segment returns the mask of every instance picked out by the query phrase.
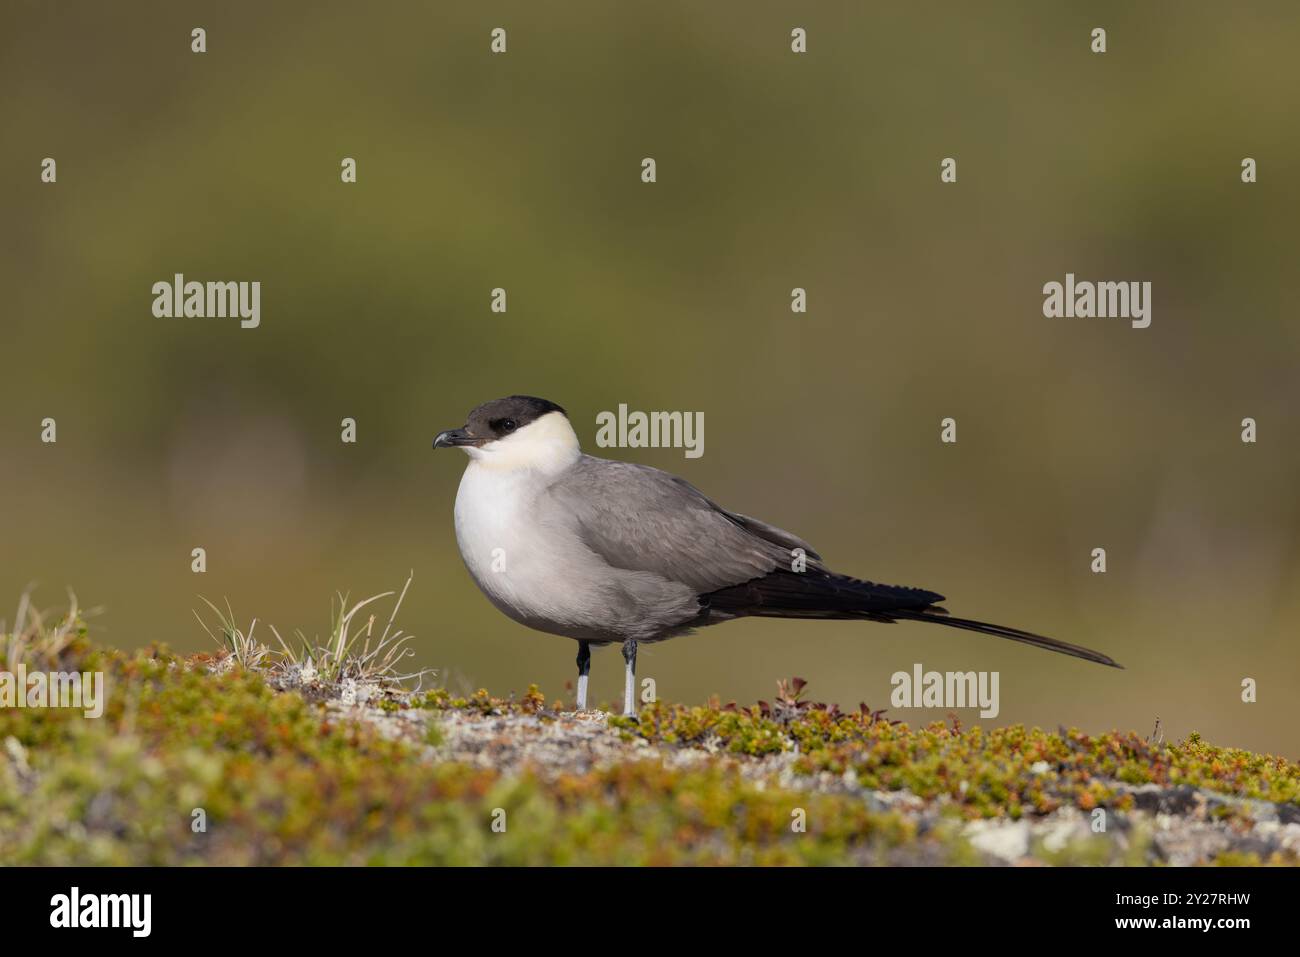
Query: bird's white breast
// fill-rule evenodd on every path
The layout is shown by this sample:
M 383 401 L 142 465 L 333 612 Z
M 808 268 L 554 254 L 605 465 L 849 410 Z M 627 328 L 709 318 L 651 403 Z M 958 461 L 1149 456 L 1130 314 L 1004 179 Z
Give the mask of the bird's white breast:
M 458 545 L 465 563 L 476 580 L 485 590 L 502 571 L 508 569 L 511 552 L 518 552 L 521 522 L 530 491 L 517 473 L 482 468 L 471 462 L 462 477 L 455 504 L 455 528 Z
M 512 434 L 479 448 L 466 448 L 471 458 L 460 484 L 455 507 L 455 524 L 458 543 L 464 561 L 481 589 L 501 608 L 503 602 L 518 607 L 543 600 L 546 590 L 543 580 L 547 554 L 555 551 L 554 534 L 549 542 L 534 513 L 538 495 L 581 456 L 576 435 L 563 413 L 551 412 Z
M 542 628 L 541 620 L 554 617 L 558 595 L 554 582 L 547 577 L 553 561 L 547 559 L 555 544 L 546 540 L 545 531 L 536 522 L 534 514 L 536 496 L 546 487 L 543 477 L 528 470 L 494 469 L 471 461 L 462 478 L 455 505 L 455 526 L 458 545 L 464 562 L 478 586 L 498 608 L 519 622 Z

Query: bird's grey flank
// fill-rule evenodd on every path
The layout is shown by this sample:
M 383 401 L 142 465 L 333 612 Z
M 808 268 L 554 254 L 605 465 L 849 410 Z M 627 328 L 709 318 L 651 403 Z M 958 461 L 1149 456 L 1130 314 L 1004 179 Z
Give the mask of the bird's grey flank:
M 664 640 L 699 628 L 747 616 L 812 619 L 860 619 L 879 622 L 923 621 L 1005 638 L 1114 667 L 1122 667 L 1102 653 L 1023 630 L 948 615 L 938 604 L 945 597 L 924 589 L 877 584 L 832 572 L 808 543 L 781 529 L 717 505 L 685 480 L 651 467 L 584 455 L 564 409 L 545 399 L 518 395 L 486 402 L 473 410 L 464 426 L 438 433 L 432 448 L 462 448 L 470 457 L 459 487 L 454 509 L 457 544 L 470 574 L 488 599 L 508 617 L 537 630 L 578 640 L 577 708 L 585 710 L 591 644 L 621 644 L 626 665 L 624 714 L 633 714 L 637 644 Z

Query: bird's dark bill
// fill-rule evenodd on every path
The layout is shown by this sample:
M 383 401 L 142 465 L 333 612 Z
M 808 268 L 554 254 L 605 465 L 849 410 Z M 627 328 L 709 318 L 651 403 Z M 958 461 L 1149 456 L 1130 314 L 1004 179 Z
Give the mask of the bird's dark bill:
M 464 428 L 441 431 L 435 438 L 432 445 L 434 449 L 446 447 L 477 447 L 483 445 L 484 439 L 473 436 Z

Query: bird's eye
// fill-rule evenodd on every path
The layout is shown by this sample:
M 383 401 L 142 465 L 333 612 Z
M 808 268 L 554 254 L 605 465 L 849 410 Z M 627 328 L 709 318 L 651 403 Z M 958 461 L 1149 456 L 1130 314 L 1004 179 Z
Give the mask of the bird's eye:
M 512 432 L 517 428 L 517 424 L 515 420 L 507 418 L 500 421 L 498 430 L 507 433 Z

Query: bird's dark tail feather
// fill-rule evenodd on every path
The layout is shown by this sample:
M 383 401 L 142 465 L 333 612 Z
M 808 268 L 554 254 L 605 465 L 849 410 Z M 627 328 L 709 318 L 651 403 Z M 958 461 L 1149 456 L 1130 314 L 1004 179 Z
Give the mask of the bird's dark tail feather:
M 929 590 L 877 584 L 817 569 L 802 573 L 779 570 L 757 579 L 700 596 L 701 606 L 728 617 L 751 616 L 790 618 L 865 619 L 888 623 L 899 620 L 928 622 L 1008 639 L 1117 668 L 1123 667 L 1108 656 L 1084 647 L 1014 628 L 950 616 L 939 604 L 945 597 Z
M 893 619 L 929 622 L 1009 639 L 1121 669 L 1121 665 L 1105 654 L 1080 646 L 1022 630 L 973 620 L 948 616 L 940 609 L 920 611 L 905 611 L 901 610 L 889 612 L 888 616 Z

